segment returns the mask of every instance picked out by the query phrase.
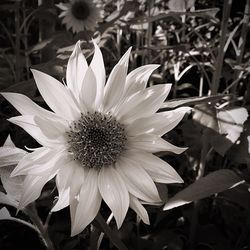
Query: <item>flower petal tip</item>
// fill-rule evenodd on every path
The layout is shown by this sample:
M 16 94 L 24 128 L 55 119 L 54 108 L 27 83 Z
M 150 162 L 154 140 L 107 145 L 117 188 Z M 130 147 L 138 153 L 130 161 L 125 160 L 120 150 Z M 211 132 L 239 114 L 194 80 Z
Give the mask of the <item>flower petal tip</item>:
M 71 229 L 71 237 L 73 237 L 82 232 L 84 229 L 80 228 L 77 228 L 73 226 Z
M 189 148 L 187 147 L 183 147 L 181 148 L 180 146 L 178 151 L 175 151 L 175 154 L 182 154 L 184 152 Z
M 21 211 L 19 210 L 23 210 L 25 207 L 25 205 L 21 203 L 23 202 L 20 201 L 17 207 L 17 210 L 16 215 Z
M 166 203 L 163 208 L 163 211 L 169 210 L 173 208 L 175 207 L 171 205 L 171 202 L 170 204 Z
M 11 172 L 10 177 L 12 178 L 18 176 L 18 174 L 15 170 L 15 169 Z
M 177 178 L 177 183 L 184 183 L 184 180 L 179 176 L 178 180 Z

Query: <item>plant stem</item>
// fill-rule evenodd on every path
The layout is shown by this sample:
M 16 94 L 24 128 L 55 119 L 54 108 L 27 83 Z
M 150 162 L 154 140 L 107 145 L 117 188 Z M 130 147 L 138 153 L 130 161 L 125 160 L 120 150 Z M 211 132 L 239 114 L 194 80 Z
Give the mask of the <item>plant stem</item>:
M 91 223 L 90 236 L 90 250 L 97 250 L 98 248 L 98 240 L 101 230 L 100 232 L 99 228 L 92 224 Z
M 121 33 L 122 31 L 119 25 L 117 27 L 116 37 L 117 47 L 118 53 L 117 57 L 120 58 L 121 56 Z M 121 6 L 121 5 L 120 1 L 117 1 L 117 11 L 120 12 Z
M 27 78 L 28 80 L 30 79 L 29 74 L 30 73 L 29 66 L 30 66 L 29 61 L 29 57 L 27 51 L 28 53 L 28 30 L 26 24 L 26 22 L 24 22 L 23 30 L 24 36 L 23 41 L 25 53 L 25 65 Z M 25 4 L 25 2 L 23 2 L 23 18 L 25 21 L 26 17 Z
M 99 237 L 97 244 L 97 250 L 99 250 L 102 240 L 104 236 L 104 233 L 102 232 Z M 108 226 L 111 221 L 113 217 L 113 213 L 111 213 L 106 222 L 107 224 Z
M 232 4 L 232 0 L 226 0 L 225 2 L 224 0 L 223 13 L 221 25 L 221 35 L 220 39 L 219 50 L 217 58 L 215 65 L 215 71 L 213 77 L 211 89 L 211 93 L 212 95 L 217 94 L 222 69 L 224 57 L 225 51 L 224 53 L 224 48 L 226 41 L 227 33 L 228 21 L 230 16 L 230 12 Z
M 250 16 L 250 0 L 247 0 L 246 2 L 243 21 L 241 32 L 241 35 L 239 39 L 238 46 L 238 51 L 236 59 L 236 65 L 240 65 L 242 62 L 246 41 L 249 22 Z M 240 73 L 241 75 L 241 70 L 237 70 L 237 68 L 234 73 L 234 78 L 233 76 L 234 82 L 237 80 L 238 80 Z M 236 91 L 236 84 L 234 84 L 232 89 L 232 93 L 235 93 Z
M 35 226 L 36 226 L 43 241 L 48 250 L 55 250 L 55 249 L 51 240 L 50 239 L 47 228 L 47 225 L 43 225 L 43 224 L 37 212 L 37 210 L 35 204 L 30 204 L 30 205 L 26 207 L 25 212 L 29 217 Z
M 15 46 L 16 64 L 16 82 L 19 82 L 20 80 L 20 65 L 21 67 L 20 58 L 20 28 L 20 1 L 16 1 L 15 4 L 15 33 L 16 37 L 15 42 Z
M 102 229 L 103 231 L 109 238 L 116 247 L 121 250 L 128 250 L 126 246 L 124 244 L 110 228 L 106 223 L 104 219 L 101 215 L 100 213 L 96 216 L 95 220 L 99 225 Z
M 52 19 L 44 19 L 40 21 L 39 28 L 39 32 L 40 32 L 39 36 L 39 40 L 42 41 L 48 38 L 51 38 L 55 31 L 55 21 Z M 54 49 L 50 46 L 41 50 L 41 61 L 43 62 L 47 62 L 53 59 L 55 55 L 55 53 Z M 54 0 L 38 0 L 40 6 L 41 4 L 45 7 L 43 8 L 53 8 L 54 6 Z
M 151 47 L 152 35 L 152 22 L 148 22 L 147 38 L 147 56 L 148 56 L 147 60 L 149 60 L 146 62 L 150 63 L 151 61 L 151 50 L 149 48 Z M 154 3 L 152 0 L 148 0 L 148 18 L 150 19 L 151 14 L 151 10 Z
M 204 132 L 202 139 L 202 146 L 200 162 L 198 172 L 196 177 L 196 181 L 203 177 L 204 173 L 205 173 L 205 169 L 207 156 L 209 152 L 208 136 L 209 136 L 207 128 Z M 200 205 L 200 201 L 195 201 L 193 211 L 191 223 L 189 237 L 189 248 L 190 250 L 194 249 L 194 247 L 197 229 L 198 219 L 198 214 Z
M 199 96 L 200 98 L 203 94 L 203 89 L 204 81 L 204 77 L 201 73 L 200 79 L 199 92 Z

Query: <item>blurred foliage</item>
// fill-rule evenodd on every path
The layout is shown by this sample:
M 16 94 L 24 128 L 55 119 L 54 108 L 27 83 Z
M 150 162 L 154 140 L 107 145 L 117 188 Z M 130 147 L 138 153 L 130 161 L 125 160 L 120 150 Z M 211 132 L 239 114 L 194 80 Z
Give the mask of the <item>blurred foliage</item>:
M 167 110 L 186 105 L 193 106 L 193 111 L 172 131 L 164 137 L 177 145 L 190 147 L 187 151 L 178 157 L 163 153 L 158 154 L 173 166 L 186 182 L 182 185 L 168 185 L 169 204 L 166 211 L 146 205 L 152 225 L 148 226 L 138 221 L 134 213 L 130 210 L 120 231 L 116 229 L 114 221 L 110 221 L 110 227 L 115 235 L 124 242 L 128 249 L 211 250 L 250 250 L 250 222 L 249 218 L 250 196 L 249 190 L 250 134 L 250 124 L 248 118 L 250 95 L 249 81 L 250 65 L 249 23 L 250 11 L 250 1 L 184 0 L 171 0 L 167 1 L 149 0 L 126 1 L 93 0 L 99 8 L 102 17 L 94 31 L 87 30 L 74 34 L 63 25 L 59 17 L 58 0 L 2 0 L 0 4 L 0 90 L 23 93 L 42 106 L 47 107 L 38 92 L 31 76 L 30 68 L 36 68 L 53 76 L 60 80 L 64 78 L 67 61 L 76 41 L 82 40 L 82 50 L 89 62 L 93 53 L 92 38 L 98 43 L 104 55 L 107 73 L 109 73 L 122 54 L 132 45 L 133 47 L 130 60 L 130 70 L 147 63 L 156 63 L 161 65 L 150 78 L 149 85 L 171 82 L 173 86 L 169 100 L 164 103 L 162 110 Z M 96 228 L 95 233 L 89 233 L 94 228 L 89 227 L 80 235 L 70 238 L 70 222 L 68 208 L 52 214 L 49 224 L 49 234 L 57 249 L 64 250 L 91 249 L 96 245 L 101 232 L 97 221 L 93 222 Z M 15 217 L 15 210 L 8 205 L 8 210 L 0 210 L 1 216 L 0 249 L 44 249 L 42 242 L 30 228 L 15 221 L 7 222 L 10 218 Z M 2 145 L 9 133 L 17 146 L 21 148 L 40 146 L 21 129 L 7 122 L 6 118 L 17 115 L 17 111 L 0 96 L 1 117 L 0 140 Z M 45 188 L 41 196 L 36 203 L 39 215 L 44 223 L 53 204 L 56 193 L 53 179 Z M 100 249 L 115 249 L 108 237 L 104 236 Z M 105 219 L 109 216 L 107 207 L 103 204 L 101 212 Z M 19 216 L 23 221 L 28 221 L 27 215 L 21 212 Z M 190 205 L 181 206 L 193 201 Z

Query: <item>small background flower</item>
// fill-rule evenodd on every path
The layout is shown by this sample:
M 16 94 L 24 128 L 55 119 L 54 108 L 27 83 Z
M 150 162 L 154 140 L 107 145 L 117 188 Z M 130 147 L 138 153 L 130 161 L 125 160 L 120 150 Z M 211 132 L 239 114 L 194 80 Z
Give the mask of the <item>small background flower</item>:
M 67 30 L 71 30 L 75 33 L 86 30 L 93 30 L 97 27 L 97 22 L 100 21 L 100 9 L 96 6 L 94 2 L 90 0 L 70 0 L 70 2 L 68 3 L 62 3 L 57 4 L 57 7 L 61 9 L 61 11 L 62 11 L 58 18 L 62 18 L 62 23 L 66 25 Z

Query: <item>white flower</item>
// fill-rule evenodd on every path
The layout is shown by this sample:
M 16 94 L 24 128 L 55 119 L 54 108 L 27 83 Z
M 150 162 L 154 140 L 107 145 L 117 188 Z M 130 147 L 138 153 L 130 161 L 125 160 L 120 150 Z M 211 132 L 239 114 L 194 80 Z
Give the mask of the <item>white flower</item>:
M 1 93 L 22 115 L 8 119 L 9 121 L 20 126 L 39 142 L 43 146 L 28 154 L 19 163 L 11 175 L 27 175 L 24 182 L 24 191 L 19 206 L 21 208 L 38 198 L 44 185 L 55 176 L 59 198 L 52 211 L 57 211 L 70 205 L 72 228 L 72 235 L 79 233 L 94 219 L 98 212 L 103 198 L 113 213 L 119 229 L 122 224 L 130 206 L 140 216 L 145 223 L 149 223 L 147 212 L 141 203 L 154 204 L 160 202 L 160 198 L 154 182 L 165 183 L 179 183 L 183 180 L 170 165 L 152 154 L 159 151 L 170 151 L 178 154 L 183 152 L 186 148 L 179 148 L 162 139 L 161 136 L 171 130 L 180 122 L 188 108 L 184 107 L 171 111 L 156 113 L 169 93 L 172 84 L 161 84 L 146 88 L 147 81 L 151 74 L 159 65 L 148 65 L 140 67 L 127 74 L 130 48 L 123 56 L 113 69 L 105 85 L 106 76 L 102 54 L 98 46 L 94 44 L 95 52 L 89 67 L 80 49 L 80 42 L 78 42 L 68 62 L 66 76 L 67 86 L 63 85 L 53 77 L 33 69 L 32 72 L 41 95 L 53 112 L 43 109 L 24 95 L 13 93 Z
M 66 25 L 67 30 L 68 30 L 72 29 L 73 33 L 77 33 L 84 30 L 92 30 L 96 27 L 97 23 L 100 19 L 100 11 L 91 0 L 72 0 L 68 3 L 61 3 L 57 4 L 57 8 L 58 6 L 62 11 L 59 17 L 62 18 L 62 23 Z

